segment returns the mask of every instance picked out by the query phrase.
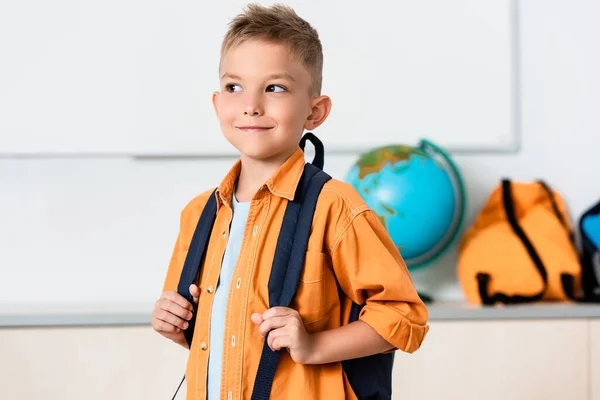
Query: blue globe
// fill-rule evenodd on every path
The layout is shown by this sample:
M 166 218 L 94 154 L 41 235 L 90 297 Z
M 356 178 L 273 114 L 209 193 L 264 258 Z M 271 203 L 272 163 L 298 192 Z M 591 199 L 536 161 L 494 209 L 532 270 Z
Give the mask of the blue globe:
M 345 180 L 357 190 L 372 210 L 376 213 L 402 255 L 409 268 L 413 270 L 429 263 L 442 254 L 456 237 L 464 216 L 464 187 L 459 172 L 446 153 L 432 143 L 424 140 L 419 147 L 396 145 L 380 147 L 361 155 L 346 175 Z

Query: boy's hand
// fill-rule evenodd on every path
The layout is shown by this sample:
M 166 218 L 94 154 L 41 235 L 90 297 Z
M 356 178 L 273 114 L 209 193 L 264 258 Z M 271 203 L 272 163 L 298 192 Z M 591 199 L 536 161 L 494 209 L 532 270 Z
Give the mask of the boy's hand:
M 306 331 L 300 316 L 297 311 L 290 308 L 282 307 L 274 307 L 269 309 L 262 314 L 256 313 L 252 314 L 251 319 L 259 328 L 261 336 L 264 337 L 268 335 L 267 342 L 270 348 L 275 351 L 285 348 L 289 351 L 292 358 L 296 363 L 307 364 L 313 355 L 314 345 L 313 336 Z
M 185 298 L 175 291 L 165 291 L 156 302 L 152 315 L 152 325 L 153 329 L 162 335 L 187 348 L 188 346 L 183 332 L 188 326 L 188 322 L 192 317 L 193 306 Z M 194 303 L 197 304 L 200 291 L 196 285 L 192 284 L 189 290 L 192 295 Z

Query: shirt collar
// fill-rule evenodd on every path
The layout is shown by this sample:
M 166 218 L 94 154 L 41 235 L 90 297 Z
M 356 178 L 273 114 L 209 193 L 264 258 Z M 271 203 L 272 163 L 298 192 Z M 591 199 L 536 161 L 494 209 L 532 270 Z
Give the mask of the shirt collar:
M 289 200 L 293 200 L 297 187 L 303 172 L 305 163 L 304 152 L 298 147 L 295 151 L 264 184 L 272 194 Z M 241 160 L 238 159 L 226 175 L 217 188 L 216 194 L 218 203 L 226 203 L 230 205 L 234 187 L 241 170 Z

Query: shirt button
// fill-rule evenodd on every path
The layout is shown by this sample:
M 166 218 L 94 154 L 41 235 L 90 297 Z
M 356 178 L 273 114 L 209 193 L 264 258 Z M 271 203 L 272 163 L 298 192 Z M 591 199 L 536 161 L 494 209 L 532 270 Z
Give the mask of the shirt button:
M 225 238 L 226 237 L 226 233 L 225 230 L 222 234 L 222 237 Z
M 236 282 L 236 288 L 239 289 L 241 285 L 241 278 L 238 278 Z
M 201 349 L 203 350 L 207 350 L 207 344 L 204 342 L 203 341 L 200 345 Z
M 213 291 L 213 286 L 208 286 L 207 289 L 208 293 L 211 294 L 212 294 L 214 290 Z
M 232 335 L 232 347 L 235 347 L 235 340 L 236 340 L 234 335 L 233 337 Z

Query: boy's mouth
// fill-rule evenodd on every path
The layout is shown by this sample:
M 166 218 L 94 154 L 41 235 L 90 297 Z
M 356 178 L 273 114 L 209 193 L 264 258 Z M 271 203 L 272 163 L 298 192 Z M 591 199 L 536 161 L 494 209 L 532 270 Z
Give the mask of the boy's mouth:
M 248 133 L 254 133 L 263 132 L 271 129 L 274 127 L 260 126 L 240 126 L 236 128 L 239 129 Z

